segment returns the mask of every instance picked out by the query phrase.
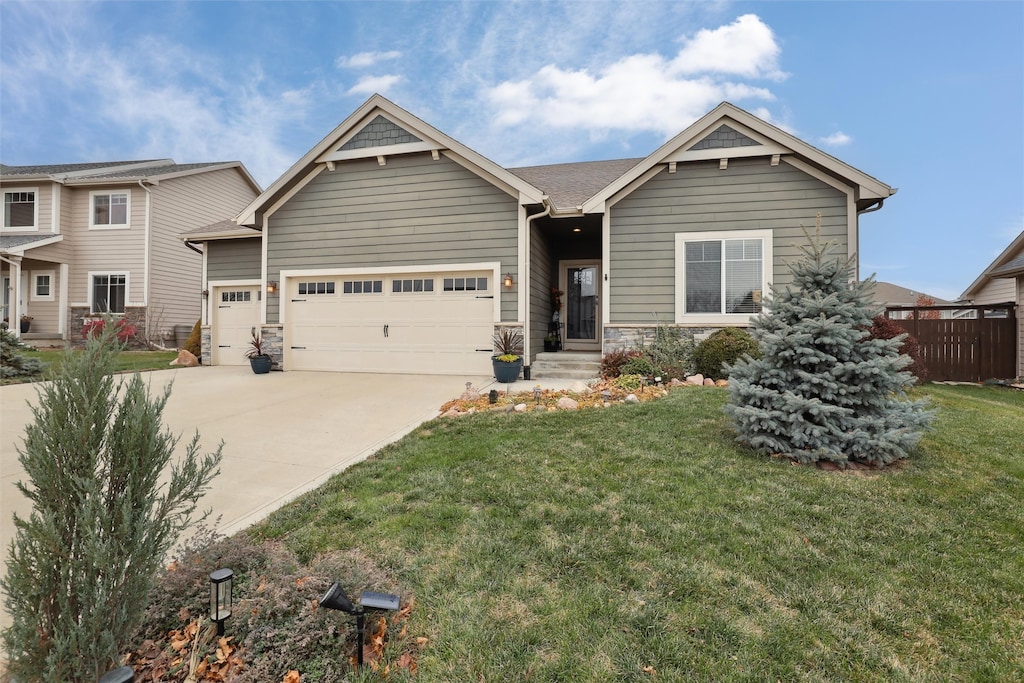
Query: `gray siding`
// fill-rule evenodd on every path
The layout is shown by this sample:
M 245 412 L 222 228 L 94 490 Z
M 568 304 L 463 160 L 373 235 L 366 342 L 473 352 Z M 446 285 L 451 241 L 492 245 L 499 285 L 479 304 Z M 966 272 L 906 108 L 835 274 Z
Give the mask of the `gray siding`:
M 232 280 L 259 279 L 261 272 L 261 240 L 257 237 L 246 239 L 219 240 L 206 243 L 207 255 L 207 273 L 208 281 L 221 280 Z
M 530 281 L 530 310 L 528 314 L 530 325 L 531 364 L 538 352 L 544 351 L 543 341 L 552 317 L 551 289 L 554 284 L 550 267 L 551 257 L 548 241 L 536 220 L 531 226 L 531 250 L 530 261 L 532 265 Z
M 435 162 L 428 153 L 390 157 L 382 168 L 374 158 L 338 164 L 335 171 L 323 171 L 270 217 L 268 236 L 268 279 L 280 280 L 280 270 L 423 265 L 441 263 L 501 262 L 501 273 L 511 273 L 518 281 L 517 260 L 518 201 L 446 157 Z M 502 321 L 517 321 L 516 293 L 500 293 Z M 268 323 L 278 322 L 278 301 L 268 300 Z
M 339 149 L 344 151 L 421 141 L 419 138 L 379 115 Z
M 836 254 L 844 258 L 847 253 L 847 195 L 785 163 L 772 168 L 766 158 L 731 159 L 727 170 L 719 170 L 717 161 L 680 164 L 674 174 L 663 171 L 610 208 L 610 259 L 607 265 L 610 279 L 610 315 L 612 324 L 651 323 L 655 315 L 662 323 L 674 321 L 675 285 L 675 233 L 684 232 L 767 229 L 773 230 L 775 286 L 785 285 L 790 279 L 785 262 L 798 256 L 798 245 L 806 240 L 800 225 L 813 230 L 817 211 L 822 213 L 822 235 L 839 243 Z

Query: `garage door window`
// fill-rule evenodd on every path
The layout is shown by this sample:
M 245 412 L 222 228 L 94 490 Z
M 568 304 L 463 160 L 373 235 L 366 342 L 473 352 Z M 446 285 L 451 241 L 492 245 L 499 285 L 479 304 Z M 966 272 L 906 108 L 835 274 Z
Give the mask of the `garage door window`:
M 484 277 L 475 278 L 471 277 L 468 278 L 444 278 L 444 292 L 481 291 L 486 291 L 488 288 L 488 278 Z
M 251 302 L 251 291 L 221 291 L 221 302 Z
M 368 280 L 366 281 L 345 281 L 343 284 L 343 293 L 347 295 L 354 294 L 354 295 L 363 294 L 380 294 L 383 290 L 383 280 Z
M 426 278 L 428 279 L 396 279 L 392 281 L 392 293 L 432 293 L 434 290 L 434 279 Z
M 323 281 L 321 282 L 303 282 L 298 284 L 298 295 L 331 295 L 335 294 L 335 282 L 331 281 Z

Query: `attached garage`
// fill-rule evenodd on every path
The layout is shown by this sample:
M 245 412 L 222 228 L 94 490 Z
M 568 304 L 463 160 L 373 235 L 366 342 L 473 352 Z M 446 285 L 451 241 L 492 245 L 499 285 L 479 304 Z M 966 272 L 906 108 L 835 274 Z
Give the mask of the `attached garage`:
M 497 312 L 496 300 L 497 272 L 493 269 L 460 269 L 449 268 L 426 271 L 380 272 L 376 271 L 283 273 L 282 314 L 285 332 L 284 367 L 288 370 L 473 375 L 490 373 L 492 338 Z
M 212 364 L 217 365 L 243 365 L 249 363 L 244 354 L 249 346 L 253 327 L 260 327 L 260 298 L 261 290 L 259 285 L 231 285 L 219 286 L 213 285 L 212 292 L 214 301 L 211 307 L 212 315 Z

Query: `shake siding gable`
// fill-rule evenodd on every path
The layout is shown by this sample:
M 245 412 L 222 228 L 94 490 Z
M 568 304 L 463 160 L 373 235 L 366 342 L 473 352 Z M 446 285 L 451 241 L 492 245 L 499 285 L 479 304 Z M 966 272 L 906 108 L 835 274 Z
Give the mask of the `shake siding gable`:
M 664 170 L 610 207 L 609 263 L 610 297 L 610 320 L 612 324 L 650 324 L 655 317 L 663 322 L 673 322 L 677 285 L 675 281 L 675 233 L 692 232 L 767 229 L 773 230 L 775 286 L 783 286 L 790 280 L 785 262 L 797 258 L 799 245 L 805 241 L 801 225 L 813 230 L 816 213 L 822 212 L 822 235 L 838 243 L 837 254 L 847 254 L 848 243 L 847 194 L 789 165 L 770 166 L 766 158 L 731 159 L 726 170 L 719 170 L 718 161 L 679 164 L 675 174 Z
M 200 317 L 202 305 L 200 294 L 202 287 L 202 256 L 185 247 L 179 236 L 184 232 L 207 225 L 214 221 L 233 217 L 257 195 L 238 169 L 230 168 L 165 180 L 151 188 L 152 196 L 150 255 L 150 323 L 170 332 L 175 324 L 192 324 Z
M 259 279 L 261 272 L 261 262 L 262 252 L 261 239 L 257 238 L 221 240 L 206 242 L 207 256 L 207 271 L 208 281 Z
M 510 272 L 517 278 L 518 202 L 511 196 L 450 159 L 433 160 L 428 153 L 389 157 L 382 168 L 375 159 L 339 163 L 334 171 L 321 172 L 270 217 L 268 231 L 268 280 L 280 280 L 280 270 L 374 267 L 401 267 L 419 265 L 500 261 L 502 273 Z M 517 320 L 517 298 L 502 291 L 501 320 Z M 267 301 L 268 323 L 279 320 L 278 299 L 272 298 Z

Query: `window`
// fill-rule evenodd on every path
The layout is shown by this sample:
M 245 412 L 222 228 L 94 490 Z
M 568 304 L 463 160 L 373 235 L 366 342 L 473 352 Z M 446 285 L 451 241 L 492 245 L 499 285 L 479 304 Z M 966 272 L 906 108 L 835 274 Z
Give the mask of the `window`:
M 343 294 L 378 294 L 382 293 L 383 287 L 383 280 L 368 280 L 364 281 L 343 281 Z
M 733 319 L 747 318 L 761 312 L 763 295 L 772 277 L 772 231 L 736 231 L 709 233 L 677 233 L 676 238 L 676 285 L 677 293 L 676 316 L 678 322 L 687 321 L 721 322 Z
M 122 314 L 125 310 L 127 287 L 127 274 L 92 274 L 91 279 L 91 312 L 96 313 L 113 313 Z
M 251 302 L 252 298 L 251 296 L 252 292 L 249 290 L 234 290 L 230 291 L 221 291 L 221 303 L 240 302 Z
M 488 287 L 488 278 L 484 277 L 468 277 L 466 278 L 459 277 L 455 278 L 445 278 L 443 282 L 443 287 L 445 292 L 468 291 L 487 291 Z
M 32 275 L 32 281 L 31 300 L 36 301 L 54 301 L 54 286 L 55 282 L 54 271 L 44 271 L 42 272 L 34 272 Z
M 298 284 L 298 295 L 331 295 L 335 294 L 335 282 L 331 281 L 324 281 L 322 282 L 302 282 Z
M 124 192 L 94 192 L 90 194 L 91 200 L 90 228 L 129 228 L 130 206 L 129 192 Z
M 394 279 L 392 282 L 392 292 L 395 293 L 432 293 L 434 290 L 434 280 L 429 278 L 424 279 Z
M 4 191 L 4 228 L 19 230 L 34 230 L 37 225 L 38 212 L 36 188 L 24 188 L 24 189 Z

